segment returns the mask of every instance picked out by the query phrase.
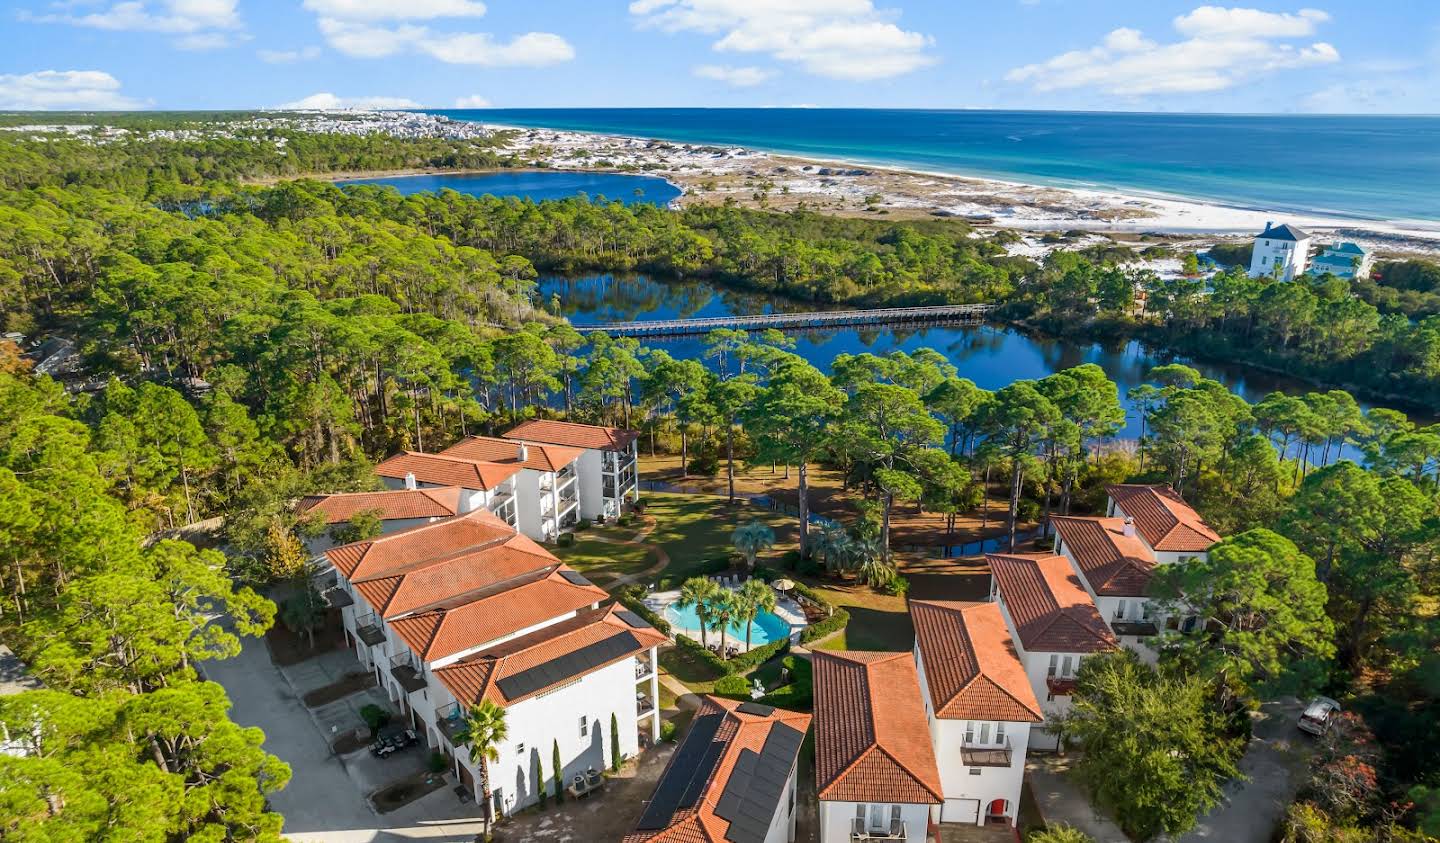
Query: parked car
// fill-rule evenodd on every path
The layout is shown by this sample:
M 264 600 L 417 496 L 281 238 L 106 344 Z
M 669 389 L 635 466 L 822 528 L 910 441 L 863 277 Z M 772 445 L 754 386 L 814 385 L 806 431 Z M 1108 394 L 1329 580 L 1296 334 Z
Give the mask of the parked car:
M 1308 703 L 1298 720 L 1297 725 L 1300 730 L 1316 736 L 1324 735 L 1329 730 L 1341 711 L 1341 707 L 1335 700 L 1325 697 L 1316 697 Z
M 383 732 L 369 747 L 370 752 L 378 758 L 384 758 L 403 749 L 416 745 L 418 741 L 418 735 L 411 729 L 394 729 Z

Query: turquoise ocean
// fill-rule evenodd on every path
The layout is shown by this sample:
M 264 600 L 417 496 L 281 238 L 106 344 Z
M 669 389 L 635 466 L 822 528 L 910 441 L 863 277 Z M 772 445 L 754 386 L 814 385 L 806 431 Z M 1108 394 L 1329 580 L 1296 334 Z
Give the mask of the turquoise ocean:
M 1052 112 L 835 109 L 504 109 L 435 111 L 456 119 L 743 147 L 802 156 L 1060 186 L 1111 189 L 1134 193 L 1197 199 L 1231 206 L 1393 221 L 1440 221 L 1440 116 L 1279 116 Z

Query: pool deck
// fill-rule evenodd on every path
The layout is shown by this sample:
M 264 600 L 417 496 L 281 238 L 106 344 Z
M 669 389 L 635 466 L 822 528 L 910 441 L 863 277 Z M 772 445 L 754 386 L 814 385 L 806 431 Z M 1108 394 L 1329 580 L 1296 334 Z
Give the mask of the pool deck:
M 798 644 L 801 632 L 808 624 L 805 614 L 799 605 L 790 598 L 777 595 L 777 606 L 772 614 L 789 624 L 789 636 L 792 644 Z M 664 618 L 664 610 L 677 600 L 681 592 L 677 590 L 650 593 L 645 599 L 645 604 Z M 699 640 L 699 629 L 675 628 L 672 633 L 684 633 L 693 640 Z M 744 649 L 745 644 L 742 637 L 733 643 Z M 767 642 L 753 644 L 751 648 L 762 646 Z M 735 590 L 732 586 L 724 586 Z

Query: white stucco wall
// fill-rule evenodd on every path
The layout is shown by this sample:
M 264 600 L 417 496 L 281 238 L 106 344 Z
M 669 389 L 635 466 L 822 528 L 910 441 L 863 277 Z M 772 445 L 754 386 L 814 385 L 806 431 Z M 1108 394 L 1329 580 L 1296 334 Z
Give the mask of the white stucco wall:
M 576 461 L 576 469 L 578 477 L 579 505 L 581 517 L 592 520 L 604 514 L 602 491 L 602 451 L 587 448 Z
M 794 809 L 797 796 L 797 765 L 792 767 L 780 800 L 766 835 L 765 843 L 789 843 L 795 839 L 797 813 Z
M 820 843 L 849 843 L 857 806 L 862 804 L 866 805 L 868 822 L 869 803 L 860 803 L 848 801 L 819 801 Z M 901 819 L 905 826 L 906 837 L 900 838 L 910 843 L 923 843 L 926 839 L 932 806 L 927 804 L 892 803 L 884 802 L 884 816 L 888 819 L 892 805 L 899 804 Z M 884 794 L 876 794 L 878 800 Z

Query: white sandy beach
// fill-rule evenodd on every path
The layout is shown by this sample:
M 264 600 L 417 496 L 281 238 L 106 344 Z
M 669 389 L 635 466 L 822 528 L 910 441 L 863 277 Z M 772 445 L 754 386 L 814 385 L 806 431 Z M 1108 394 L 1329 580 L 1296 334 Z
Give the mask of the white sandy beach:
M 1066 188 L 876 166 L 863 163 L 809 159 L 740 148 L 556 130 L 490 125 L 516 133 L 508 150 L 553 168 L 630 170 L 663 177 L 685 190 L 680 203 L 731 199 L 743 205 L 787 209 L 801 206 L 858 216 L 959 217 L 1000 227 L 1038 232 L 1080 230 L 1116 235 L 1156 233 L 1214 239 L 1252 235 L 1272 220 L 1289 222 L 1321 234 L 1353 240 L 1373 250 L 1391 253 L 1440 254 L 1440 223 L 1357 219 L 1230 206 L 1218 203 L 1097 189 Z

